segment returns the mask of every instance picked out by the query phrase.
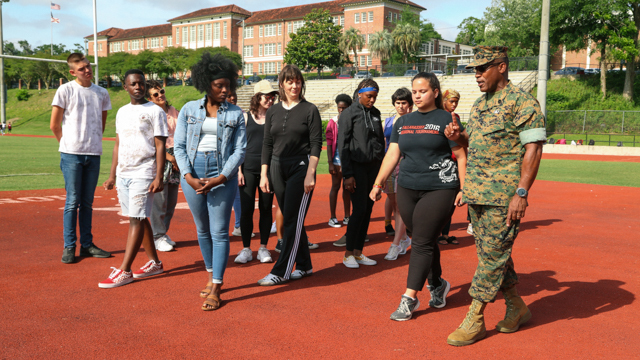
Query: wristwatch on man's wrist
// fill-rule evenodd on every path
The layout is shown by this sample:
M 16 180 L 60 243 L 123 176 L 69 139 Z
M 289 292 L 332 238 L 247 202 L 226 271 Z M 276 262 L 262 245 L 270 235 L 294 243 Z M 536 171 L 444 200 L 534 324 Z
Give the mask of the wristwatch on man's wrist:
M 524 198 L 528 196 L 528 192 L 525 188 L 519 187 L 521 188 L 517 188 L 516 193 L 516 194 L 522 198 Z

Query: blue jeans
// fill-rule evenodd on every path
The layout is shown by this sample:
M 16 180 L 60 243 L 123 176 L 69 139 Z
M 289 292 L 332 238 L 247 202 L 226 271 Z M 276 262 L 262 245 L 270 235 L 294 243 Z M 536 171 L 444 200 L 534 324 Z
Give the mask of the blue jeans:
M 66 196 L 63 219 L 63 226 L 64 248 L 75 248 L 77 239 L 76 228 L 79 217 L 80 239 L 80 243 L 83 248 L 88 248 L 93 244 L 92 229 L 92 206 L 99 175 L 100 167 L 100 156 L 92 155 L 78 155 L 61 153 L 60 167 L 62 171 L 65 182 Z
M 234 228 L 239 228 L 240 227 L 241 209 L 240 192 L 238 187 L 238 190 L 234 199 L 233 206 L 235 221 Z
M 198 240 L 207 271 L 212 273 L 213 283 L 222 283 L 224 273 L 227 265 L 229 254 L 229 228 L 232 205 L 238 189 L 237 175 L 225 182 L 225 183 L 214 188 L 206 195 L 196 194 L 195 190 L 183 178 L 181 181 L 182 189 L 196 224 Z M 194 160 L 192 176 L 196 178 L 209 178 L 218 176 L 217 156 L 214 150 L 206 152 L 197 152 Z

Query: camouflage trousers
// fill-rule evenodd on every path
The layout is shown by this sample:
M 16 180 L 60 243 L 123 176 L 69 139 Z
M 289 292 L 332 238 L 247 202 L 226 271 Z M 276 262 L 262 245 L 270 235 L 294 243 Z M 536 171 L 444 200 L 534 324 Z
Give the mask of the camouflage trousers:
M 511 256 L 513 244 L 518 234 L 520 221 L 512 222 L 509 228 L 506 223 L 508 207 L 504 206 L 472 205 L 468 204 L 469 212 L 475 240 L 478 260 L 478 264 L 469 291 L 470 297 L 483 302 L 493 302 L 499 290 L 509 289 L 518 283 L 518 278 L 514 268 L 514 263 Z

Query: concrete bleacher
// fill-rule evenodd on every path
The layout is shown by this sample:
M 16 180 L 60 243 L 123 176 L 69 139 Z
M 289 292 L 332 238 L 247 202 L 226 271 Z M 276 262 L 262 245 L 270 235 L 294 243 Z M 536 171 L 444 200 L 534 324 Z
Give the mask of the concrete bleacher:
M 329 80 L 311 80 L 306 82 L 305 98 L 317 106 L 323 120 L 327 120 L 338 113 L 334 100 L 337 95 L 343 93 L 352 95 L 361 79 L 331 79 Z M 461 96 L 460 102 L 456 111 L 461 117 L 461 121 L 466 121 L 469 113 L 474 102 L 481 94 L 476 83 L 474 74 L 458 74 L 451 76 L 445 76 L 440 79 L 442 90 L 451 89 L 457 90 Z M 379 77 L 374 79 L 380 87 L 380 93 L 375 105 L 381 112 L 383 118 L 393 115 L 395 111 L 391 101 L 392 94 L 400 87 L 411 89 L 411 77 Z M 253 85 L 238 88 L 238 105 L 243 109 L 248 110 L 253 91 Z M 523 71 L 521 72 L 510 72 L 509 77 L 513 84 L 520 85 L 525 79 L 530 80 L 534 75 L 532 71 Z M 527 90 L 531 91 L 531 86 L 527 86 Z M 272 82 L 274 88 L 278 85 Z

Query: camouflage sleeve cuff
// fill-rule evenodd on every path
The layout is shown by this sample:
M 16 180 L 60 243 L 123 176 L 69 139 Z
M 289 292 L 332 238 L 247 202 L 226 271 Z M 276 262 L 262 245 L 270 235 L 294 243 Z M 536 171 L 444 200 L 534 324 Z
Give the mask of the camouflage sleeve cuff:
M 533 128 L 535 129 L 530 129 L 522 131 L 519 135 L 520 139 L 522 145 L 527 145 L 525 144 L 541 141 L 547 141 L 546 134 L 546 128 Z

